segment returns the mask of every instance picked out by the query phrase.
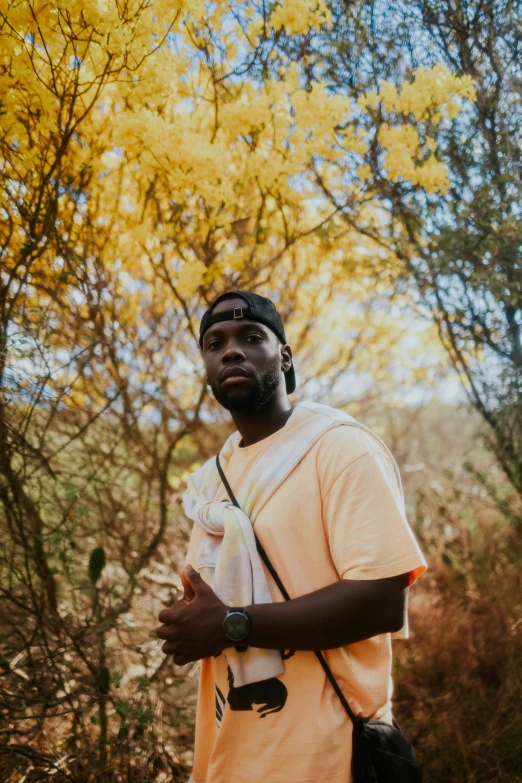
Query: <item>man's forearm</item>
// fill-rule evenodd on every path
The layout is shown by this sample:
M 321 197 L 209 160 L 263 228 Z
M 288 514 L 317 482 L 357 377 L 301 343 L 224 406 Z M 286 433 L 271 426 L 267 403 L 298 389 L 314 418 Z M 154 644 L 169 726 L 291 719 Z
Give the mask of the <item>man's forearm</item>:
M 299 598 L 282 603 L 253 605 L 246 608 L 251 621 L 251 633 L 247 644 L 252 647 L 292 650 L 326 650 L 357 642 L 380 634 L 399 630 L 404 623 L 407 581 L 406 574 L 388 579 L 361 581 L 344 580 Z

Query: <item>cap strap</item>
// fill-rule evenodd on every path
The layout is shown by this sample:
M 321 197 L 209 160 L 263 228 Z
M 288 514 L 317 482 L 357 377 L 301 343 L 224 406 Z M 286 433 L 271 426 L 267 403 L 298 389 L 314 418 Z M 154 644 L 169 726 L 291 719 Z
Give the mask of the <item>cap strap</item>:
M 252 312 L 250 306 L 243 307 L 237 307 L 211 316 L 209 320 L 209 325 L 229 320 L 237 320 L 250 317 Z

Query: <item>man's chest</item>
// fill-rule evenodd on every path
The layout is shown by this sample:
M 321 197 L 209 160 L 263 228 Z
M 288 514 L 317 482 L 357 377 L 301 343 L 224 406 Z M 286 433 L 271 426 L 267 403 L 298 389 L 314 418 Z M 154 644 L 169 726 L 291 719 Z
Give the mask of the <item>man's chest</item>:
M 295 469 L 264 502 L 252 518 L 254 529 L 270 560 L 291 596 L 296 597 L 332 583 L 339 578 L 333 563 L 323 521 L 321 487 L 317 472 L 305 465 Z M 241 471 L 230 471 L 227 477 L 235 495 L 240 493 Z M 274 600 L 282 600 L 279 591 L 267 573 L 270 589 Z M 218 497 L 221 501 L 227 498 L 225 489 L 220 487 Z

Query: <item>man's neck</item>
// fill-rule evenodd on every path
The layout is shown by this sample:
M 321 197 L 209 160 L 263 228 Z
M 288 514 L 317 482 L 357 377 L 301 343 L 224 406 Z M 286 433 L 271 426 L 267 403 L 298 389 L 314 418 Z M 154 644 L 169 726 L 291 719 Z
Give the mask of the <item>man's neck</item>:
M 241 446 L 246 447 L 266 438 L 285 426 L 294 408 L 286 395 L 284 399 L 274 398 L 268 405 L 255 413 L 231 413 L 233 420 L 238 430 L 242 437 Z

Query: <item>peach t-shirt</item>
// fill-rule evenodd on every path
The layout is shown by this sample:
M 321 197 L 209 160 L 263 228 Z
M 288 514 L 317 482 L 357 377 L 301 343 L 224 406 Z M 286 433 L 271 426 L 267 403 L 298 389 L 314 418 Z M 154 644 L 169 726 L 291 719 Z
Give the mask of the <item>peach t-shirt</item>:
M 255 532 L 291 597 L 301 596 L 343 579 L 363 580 L 389 577 L 409 572 L 411 582 L 425 570 L 425 562 L 406 519 L 400 493 L 391 462 L 377 442 L 357 427 L 340 425 L 324 433 L 263 507 L 255 522 Z M 313 652 L 284 651 L 285 673 L 272 679 L 236 688 L 224 657 L 202 660 L 196 723 L 193 783 L 350 783 L 351 746 L 351 724 Z M 391 635 L 386 634 L 326 652 L 327 661 L 355 714 L 391 719 Z M 233 452 L 227 470 L 227 478 L 235 495 L 258 458 L 281 435 L 281 429 L 264 440 Z M 186 561 L 196 566 L 196 553 L 203 533 L 199 526 L 194 526 Z M 284 600 L 267 571 L 267 577 L 273 601 Z M 221 500 L 227 497 L 223 487 L 215 498 Z

